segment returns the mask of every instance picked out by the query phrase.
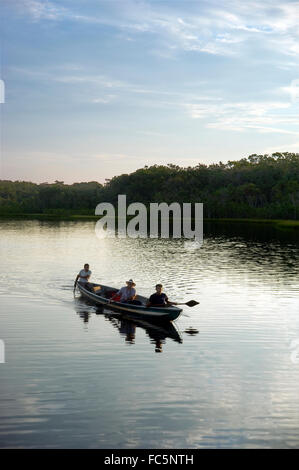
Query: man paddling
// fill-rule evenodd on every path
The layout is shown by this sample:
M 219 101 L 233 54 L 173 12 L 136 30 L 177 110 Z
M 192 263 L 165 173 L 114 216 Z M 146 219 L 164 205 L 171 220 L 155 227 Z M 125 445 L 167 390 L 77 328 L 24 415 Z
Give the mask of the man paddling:
M 178 304 L 174 302 L 170 302 L 166 294 L 162 292 L 163 288 L 162 284 L 158 284 L 154 287 L 156 288 L 156 292 L 150 296 L 146 306 L 149 307 L 160 307 L 167 306 L 176 305 Z
M 77 282 L 84 285 L 85 288 L 86 286 L 87 288 L 89 279 L 92 273 L 91 272 L 89 269 L 89 264 L 85 263 L 87 264 L 84 264 L 84 269 L 80 270 L 75 280 L 75 284 L 74 287 L 76 286 Z

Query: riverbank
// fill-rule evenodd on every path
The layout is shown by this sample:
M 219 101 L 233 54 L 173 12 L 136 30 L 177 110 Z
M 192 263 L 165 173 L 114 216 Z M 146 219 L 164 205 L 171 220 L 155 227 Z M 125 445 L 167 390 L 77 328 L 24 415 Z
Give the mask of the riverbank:
M 20 219 L 37 220 L 70 221 L 74 221 L 78 220 L 82 221 L 87 220 L 98 220 L 100 216 L 90 215 L 86 215 L 70 214 L 64 213 L 66 214 L 44 213 L 17 213 L 13 214 L 0 214 L 0 219 Z
M 99 218 L 99 216 L 93 215 L 71 214 L 63 214 L 41 213 L 32 214 L 26 213 L 18 213 L 14 214 L 0 214 L 0 223 L 2 219 L 20 219 L 52 221 L 97 221 Z M 258 224 L 264 224 L 271 225 L 277 229 L 286 230 L 299 230 L 299 220 L 279 219 L 264 219 L 242 218 L 205 218 L 204 222 L 227 223 Z
M 281 229 L 295 229 L 299 230 L 299 220 L 281 219 L 264 219 L 242 218 L 221 218 L 217 219 L 204 219 L 205 221 L 218 222 L 236 223 L 262 224 L 272 225 L 276 228 Z

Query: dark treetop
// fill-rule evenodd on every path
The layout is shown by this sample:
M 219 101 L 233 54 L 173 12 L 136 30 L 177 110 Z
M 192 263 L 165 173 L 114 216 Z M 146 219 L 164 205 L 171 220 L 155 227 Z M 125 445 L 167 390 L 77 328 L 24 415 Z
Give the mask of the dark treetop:
M 50 184 L 46 183 L 38 184 L 20 181 L 0 181 L 0 215 L 21 213 L 62 214 L 93 214 L 97 204 L 101 202 L 110 202 L 116 205 L 118 194 L 127 194 L 127 204 L 134 202 L 141 202 L 145 204 L 152 202 L 180 202 L 204 202 L 204 216 L 210 218 L 257 218 L 280 219 L 297 219 L 299 212 L 299 154 L 285 152 L 268 155 L 252 155 L 237 161 L 207 165 L 199 164 L 193 167 L 181 167 L 172 164 L 147 166 L 132 173 L 113 177 L 103 185 L 95 181 L 68 185 L 60 181 Z

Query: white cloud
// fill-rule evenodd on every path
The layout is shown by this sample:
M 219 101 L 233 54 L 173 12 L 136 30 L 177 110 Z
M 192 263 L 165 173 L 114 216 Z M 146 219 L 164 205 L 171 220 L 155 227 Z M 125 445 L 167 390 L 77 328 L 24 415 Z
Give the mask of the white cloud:
M 89 102 L 98 103 L 109 103 L 117 98 L 132 99 L 135 94 L 135 101 L 141 100 L 141 104 L 149 106 L 170 107 L 180 109 L 182 101 L 186 102 L 192 100 L 196 103 L 201 102 L 217 102 L 222 101 L 221 97 L 217 96 L 212 93 L 208 94 L 205 90 L 206 81 L 188 82 L 180 86 L 179 89 L 170 90 L 160 88 L 148 87 L 138 83 L 128 82 L 104 74 L 90 73 L 86 74 L 86 67 L 75 63 L 69 63 L 64 65 L 46 66 L 41 68 L 33 67 L 32 68 L 11 66 L 7 69 L 16 76 L 38 82 L 44 81 L 48 83 L 55 82 L 59 84 L 73 85 L 66 88 L 67 92 L 75 96 L 79 96 Z M 204 90 L 197 93 L 193 90 Z
M 188 103 L 183 105 L 187 111 L 191 118 L 209 121 L 204 126 L 208 128 L 232 131 L 243 131 L 247 129 L 255 129 L 260 133 L 271 132 L 294 135 L 299 135 L 299 119 L 298 114 L 285 114 L 285 110 L 289 111 L 293 104 L 289 102 L 226 102 L 217 104 L 209 103 Z
M 65 14 L 67 10 L 63 7 L 61 5 L 59 6 L 47 0 L 42 1 L 36 0 L 16 0 L 15 3 L 17 9 L 24 12 L 28 13 L 34 20 L 40 20 L 44 19 L 51 20 L 57 20 L 61 18 L 61 16 Z
M 116 99 L 116 95 L 106 95 L 102 97 L 99 97 L 91 99 L 91 102 L 97 104 L 107 104 Z
M 270 146 L 265 148 L 262 152 L 263 153 L 267 154 L 271 154 L 275 152 L 284 152 L 299 153 L 299 139 L 298 141 L 297 141 L 293 143 L 286 142 L 288 143 L 279 144 L 275 146 Z
M 90 15 L 83 2 L 75 12 L 72 2 L 67 3 L 68 8 L 64 7 L 62 2 L 31 0 L 16 0 L 17 7 L 27 13 L 35 20 L 57 20 L 61 19 L 92 24 L 107 25 L 124 32 L 130 33 L 130 37 L 135 34 L 151 33 L 156 40 L 155 51 L 166 58 L 180 51 L 193 51 L 204 52 L 208 54 L 229 56 L 238 54 L 240 57 L 243 47 L 261 48 L 272 54 L 277 53 L 296 58 L 299 51 L 299 33 L 298 29 L 299 15 L 299 2 L 286 1 L 284 2 L 267 0 L 263 2 L 251 1 L 243 2 L 232 0 L 228 0 L 224 2 L 216 1 L 209 3 L 203 0 L 188 4 L 188 9 L 185 2 L 164 2 L 128 0 L 95 3 L 94 14 Z
M 53 76 L 52 74 L 52 79 L 58 82 L 64 83 L 75 84 L 91 84 L 100 86 L 106 88 L 121 88 L 127 85 L 122 81 L 110 79 L 103 75 L 86 75 L 81 73 L 74 75 L 61 75 Z
M 287 93 L 290 97 L 290 98 L 293 103 L 298 102 L 299 104 L 299 78 L 292 80 L 289 86 L 283 87 L 282 87 L 278 90 Z

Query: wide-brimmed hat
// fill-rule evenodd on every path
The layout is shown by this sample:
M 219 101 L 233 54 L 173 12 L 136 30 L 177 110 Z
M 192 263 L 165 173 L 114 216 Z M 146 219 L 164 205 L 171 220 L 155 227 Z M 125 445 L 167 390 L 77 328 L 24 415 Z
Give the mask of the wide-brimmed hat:
M 128 280 L 130 281 L 126 281 L 126 284 L 132 283 L 133 286 L 137 286 L 136 285 L 132 279 Z

